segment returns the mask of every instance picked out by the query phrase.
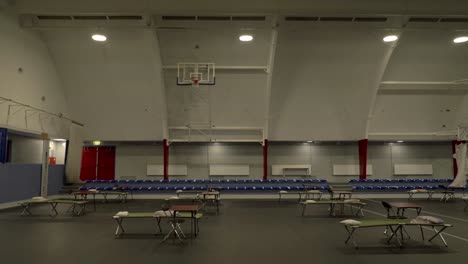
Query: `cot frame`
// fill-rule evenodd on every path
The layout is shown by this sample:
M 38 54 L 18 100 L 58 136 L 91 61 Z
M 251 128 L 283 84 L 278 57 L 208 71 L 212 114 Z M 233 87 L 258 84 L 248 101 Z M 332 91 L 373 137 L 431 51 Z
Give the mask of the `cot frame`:
M 342 200 L 331 200 L 327 201 L 321 200 L 323 201 L 319 201 L 312 203 L 302 202 L 298 203 L 302 206 L 302 211 L 301 215 L 304 216 L 305 214 L 306 207 L 309 205 L 322 205 L 324 204 L 329 205 L 329 216 L 336 216 L 336 212 L 335 211 L 336 205 L 341 205 L 341 214 L 343 214 L 344 210 L 344 206 L 347 205 L 350 207 L 351 213 L 357 216 L 362 215 L 360 216 L 364 217 L 364 214 L 363 209 L 366 204 L 367 203 L 357 202 L 345 202 Z M 353 208 L 357 208 L 357 209 L 356 213 L 353 212 Z
M 57 210 L 58 203 L 59 204 L 71 204 L 70 208 L 66 212 L 72 211 L 73 215 L 78 216 L 84 215 L 86 211 L 86 205 L 89 201 L 69 200 L 57 199 L 55 200 L 34 201 L 32 200 L 26 201 L 19 203 L 23 210 L 22 210 L 21 214 L 23 217 L 26 213 L 30 216 L 33 215 L 30 209 L 31 209 L 31 205 L 36 204 L 48 204 L 52 207 L 51 208 L 53 214 L 51 214 L 48 216 L 55 217 L 59 214 Z M 75 211 L 78 204 L 79 208 L 78 212 Z
M 356 249 L 360 248 L 359 247 L 354 238 L 355 231 L 359 229 L 381 227 L 391 230 L 391 234 L 387 237 L 387 244 L 389 244 L 392 239 L 395 238 L 400 248 L 403 247 L 404 238 L 403 233 L 404 228 L 410 226 L 418 226 L 420 230 L 423 242 L 425 238 L 423 230 L 423 227 L 427 227 L 432 229 L 435 233 L 427 240 L 430 242 L 438 236 L 446 247 L 449 247 L 442 233 L 447 228 L 453 226 L 449 224 L 442 224 L 420 223 L 412 223 L 408 221 L 400 222 L 393 220 L 388 220 L 388 221 L 373 225 L 357 225 L 343 224 L 349 236 L 345 239 L 345 244 L 348 244 L 349 241 L 351 241 Z M 400 232 L 401 239 L 398 236 L 398 232 Z M 439 230 L 435 227 L 442 227 Z

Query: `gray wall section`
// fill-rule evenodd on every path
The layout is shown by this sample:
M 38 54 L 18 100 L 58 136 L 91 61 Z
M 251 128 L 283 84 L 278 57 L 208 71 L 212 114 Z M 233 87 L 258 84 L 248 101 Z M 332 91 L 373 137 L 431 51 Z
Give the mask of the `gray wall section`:
M 9 139 L 12 143 L 11 156 L 11 163 L 24 164 L 42 164 L 42 150 L 43 144 L 42 140 L 24 136 L 16 135 L 9 134 Z
M 51 165 L 49 166 L 48 187 L 48 196 L 60 194 L 59 193 L 62 188 L 64 184 L 65 170 L 65 166 L 63 165 Z
M 35 164 L 0 164 L 0 203 L 29 199 L 32 197 L 40 195 L 41 169 L 41 165 Z
M 262 145 L 253 143 L 172 143 L 170 147 L 169 165 L 188 165 L 188 176 L 174 176 L 170 179 L 208 179 L 209 165 L 250 165 L 250 177 L 228 177 L 232 179 L 261 179 L 263 175 L 263 166 Z M 269 173 L 271 178 L 279 178 L 283 176 L 271 176 L 271 165 L 311 165 L 313 178 L 326 179 L 331 182 L 346 182 L 359 176 L 333 176 L 332 169 L 333 165 L 354 164 L 359 164 L 357 143 L 322 143 L 318 144 L 306 143 L 285 143 L 271 142 L 269 148 Z M 373 165 L 373 175 L 368 178 L 427 178 L 432 176 L 393 176 L 393 164 L 433 164 L 433 178 L 452 178 L 452 171 L 451 146 L 449 142 L 439 143 L 410 143 L 396 144 L 370 142 L 368 149 L 368 164 Z M 161 179 L 162 177 L 146 176 L 146 164 L 163 164 L 162 145 L 141 145 L 117 145 L 116 166 L 116 179 Z M 287 178 L 301 178 L 301 176 L 291 176 Z

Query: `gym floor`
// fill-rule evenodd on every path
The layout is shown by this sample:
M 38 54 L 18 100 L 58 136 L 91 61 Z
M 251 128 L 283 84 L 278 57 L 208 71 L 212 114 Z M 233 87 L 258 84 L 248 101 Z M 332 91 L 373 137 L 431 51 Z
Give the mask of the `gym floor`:
M 414 240 L 407 241 L 402 249 L 384 242 L 383 228 L 370 228 L 357 233 L 356 239 L 361 248 L 356 250 L 351 245 L 345 246 L 346 230 L 337 222 L 351 217 L 328 217 L 327 206 L 309 206 L 305 217 L 300 217 L 300 210 L 296 200 L 286 200 L 280 204 L 273 200 L 223 200 L 219 214 L 212 208 L 206 208 L 205 217 L 200 223 L 200 236 L 192 240 L 188 239 L 184 244 L 170 240 L 161 244 L 162 237 L 151 234 L 156 232 L 155 220 L 150 219 L 127 220 L 124 225 L 128 234 L 116 239 L 113 234 L 117 225 L 111 217 L 118 211 L 143 212 L 157 211 L 161 206 L 161 200 L 133 200 L 126 204 L 114 203 L 98 203 L 96 212 L 89 211 L 87 215 L 80 217 L 65 215 L 66 207 L 59 207 L 60 216 L 53 218 L 49 217 L 50 209 L 47 204 L 32 208 L 33 216 L 20 216 L 21 209 L 17 208 L 0 211 L 0 255 L 5 263 L 97 263 L 203 263 L 281 263 L 304 262 L 327 263 L 400 263 L 442 263 L 446 261 L 466 261 L 468 257 L 468 212 L 463 211 L 464 203 L 459 199 L 443 203 L 437 200 L 429 201 L 422 199 L 413 200 L 424 206 L 422 215 L 433 215 L 441 218 L 455 226 L 446 230 L 445 238 L 450 246 L 446 249 L 438 238 L 431 242 L 422 243 L 417 228 L 408 228 L 409 233 Z M 382 218 L 386 213 L 379 200 L 366 200 L 365 219 Z M 167 232 L 169 225 L 163 221 L 163 230 Z M 406 199 L 386 199 L 386 201 L 406 201 Z M 416 215 L 414 211 L 407 211 L 408 216 Z M 184 225 L 183 229 L 189 232 L 189 225 Z

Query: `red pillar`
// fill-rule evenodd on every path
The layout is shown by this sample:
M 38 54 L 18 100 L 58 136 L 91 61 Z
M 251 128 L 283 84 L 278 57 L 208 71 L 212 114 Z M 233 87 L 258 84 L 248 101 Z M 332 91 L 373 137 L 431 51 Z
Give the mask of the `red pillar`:
M 464 141 L 453 140 L 452 143 L 452 151 L 453 169 L 453 178 L 456 178 L 458 172 L 458 168 L 456 160 L 454 156 L 455 156 L 456 152 L 456 146 L 459 144 L 464 143 Z
M 266 139 L 264 140 L 263 149 L 263 179 L 264 181 L 267 180 L 268 176 L 268 140 Z
M 367 163 L 368 143 L 368 139 L 363 139 L 358 141 L 359 153 L 359 157 L 360 173 L 359 178 L 362 179 L 366 179 L 367 173 Z
M 167 181 L 168 179 L 168 168 L 169 152 L 169 148 L 167 139 L 164 139 L 163 142 L 163 171 L 164 177 L 163 175 L 163 180 Z

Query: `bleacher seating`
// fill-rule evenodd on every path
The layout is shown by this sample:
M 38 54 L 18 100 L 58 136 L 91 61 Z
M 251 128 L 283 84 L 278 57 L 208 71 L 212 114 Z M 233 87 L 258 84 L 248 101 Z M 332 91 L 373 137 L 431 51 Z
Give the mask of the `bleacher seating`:
M 417 189 L 438 190 L 442 189 L 440 185 L 448 186 L 454 179 L 353 179 L 348 182 L 354 191 L 367 192 L 374 192 L 378 191 L 383 192 L 406 192 L 410 190 Z
M 193 180 L 171 180 L 167 181 L 161 180 L 95 180 L 87 181 L 81 190 L 93 189 L 102 190 L 120 189 L 128 191 L 139 192 L 173 192 L 179 190 L 205 190 L 210 187 L 220 188 L 222 191 L 235 192 L 258 192 L 286 190 L 326 190 L 329 188 L 326 180 L 316 179 L 285 179 L 257 180 L 248 180 L 243 179 L 239 180 L 233 179 L 195 179 Z

